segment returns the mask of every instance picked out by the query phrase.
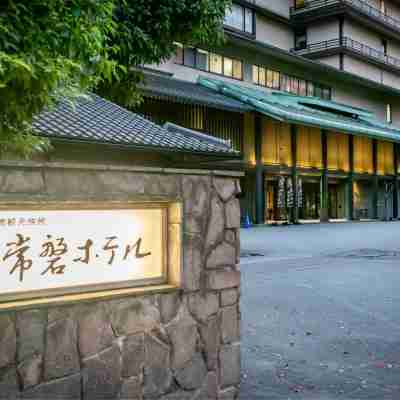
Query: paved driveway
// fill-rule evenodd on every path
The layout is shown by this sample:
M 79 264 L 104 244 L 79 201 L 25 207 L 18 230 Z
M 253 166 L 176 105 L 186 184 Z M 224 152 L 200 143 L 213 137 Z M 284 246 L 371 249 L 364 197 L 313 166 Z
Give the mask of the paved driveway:
M 365 223 L 259 228 L 242 231 L 242 251 L 244 255 L 258 254 L 258 257 L 246 257 L 242 259 L 242 381 L 241 400 L 254 399 L 348 400 L 355 399 L 400 400 L 400 222 L 387 223 Z

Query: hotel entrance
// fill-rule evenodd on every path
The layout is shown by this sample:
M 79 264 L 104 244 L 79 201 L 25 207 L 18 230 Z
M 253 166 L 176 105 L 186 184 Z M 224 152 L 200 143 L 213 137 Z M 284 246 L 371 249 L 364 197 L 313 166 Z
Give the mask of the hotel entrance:
M 299 206 L 299 216 L 300 220 L 320 220 L 321 193 L 320 182 L 320 178 L 312 179 L 306 179 L 302 178 L 302 203 L 300 208 Z
M 330 220 L 342 220 L 347 219 L 346 202 L 346 191 L 347 183 L 342 179 L 329 179 L 328 184 L 328 215 Z
M 288 222 L 290 217 L 290 211 L 288 208 L 288 191 L 291 191 L 290 184 L 291 179 L 287 176 L 267 176 L 265 179 L 265 221 L 270 224 L 281 223 Z

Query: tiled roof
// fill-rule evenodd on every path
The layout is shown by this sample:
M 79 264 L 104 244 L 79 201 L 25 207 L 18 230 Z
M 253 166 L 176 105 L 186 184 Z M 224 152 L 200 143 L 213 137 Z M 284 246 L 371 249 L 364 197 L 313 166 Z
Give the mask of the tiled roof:
M 143 83 L 139 87 L 146 96 L 153 97 L 159 97 L 177 102 L 189 104 L 203 105 L 223 110 L 243 113 L 249 111 L 249 107 L 239 101 L 210 91 L 194 83 L 173 78 L 169 76 L 164 76 L 154 73 L 145 73 L 145 78 Z
M 231 148 L 230 144 L 222 140 L 174 125 L 172 130 L 171 125 L 160 126 L 142 117 L 96 95 L 90 94 L 88 99 L 84 98 L 78 100 L 74 107 L 67 101 L 61 101 L 54 110 L 43 112 L 34 119 L 33 128 L 36 134 L 49 138 L 108 144 L 125 145 L 133 148 L 154 150 L 199 153 L 208 153 L 234 156 L 239 154 Z
M 201 78 L 198 83 L 202 86 L 240 101 L 252 107 L 254 111 L 261 113 L 277 120 L 298 124 L 318 127 L 323 129 L 387 140 L 396 142 L 400 142 L 400 128 L 392 124 L 388 124 L 379 120 L 371 113 L 365 110 L 330 101 L 307 97 L 298 96 L 282 92 L 274 91 L 269 92 L 228 83 L 221 80 Z

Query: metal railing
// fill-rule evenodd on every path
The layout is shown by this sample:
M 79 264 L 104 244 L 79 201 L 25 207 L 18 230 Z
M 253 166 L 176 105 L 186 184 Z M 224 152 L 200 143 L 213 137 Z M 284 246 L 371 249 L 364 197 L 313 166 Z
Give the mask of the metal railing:
M 361 12 L 365 15 L 372 18 L 376 19 L 389 26 L 393 29 L 400 30 L 400 20 L 387 15 L 379 9 L 370 5 L 370 4 L 365 1 L 361 0 L 306 0 L 303 5 L 291 7 L 291 16 L 302 14 L 300 13 L 311 11 L 328 6 L 339 5 L 346 5 L 351 7 Z
M 382 64 L 383 64 L 400 69 L 400 59 L 395 57 L 389 56 L 384 53 L 369 46 L 354 40 L 348 37 L 343 37 L 341 40 L 340 38 L 309 44 L 303 48 L 298 49 L 294 48 L 291 51 L 299 55 L 304 55 L 339 49 L 345 49 L 371 59 Z

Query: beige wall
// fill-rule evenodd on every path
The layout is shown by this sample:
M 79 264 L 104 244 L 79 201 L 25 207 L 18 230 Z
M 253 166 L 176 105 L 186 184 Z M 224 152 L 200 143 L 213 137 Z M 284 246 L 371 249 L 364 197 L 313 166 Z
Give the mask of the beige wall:
M 309 44 L 310 44 L 327 40 L 339 38 L 339 22 L 337 18 L 333 18 L 327 20 L 319 21 L 308 26 L 307 31 L 307 40 Z
M 355 21 L 347 19 L 344 21 L 343 32 L 344 36 L 350 37 L 352 39 L 362 43 L 371 47 L 377 50 L 381 50 L 381 36 L 370 29 L 366 28 L 359 24 L 354 22 Z
M 262 7 L 277 14 L 281 15 L 288 18 L 289 17 L 289 13 L 290 7 L 293 3 L 293 0 L 254 0 L 253 2 L 261 7 Z
M 352 73 L 358 76 L 372 80 L 381 83 L 382 81 L 382 72 L 380 68 L 373 65 L 367 62 L 361 61 L 348 55 L 344 55 L 344 70 L 348 72 Z
M 288 50 L 294 47 L 294 34 L 292 29 L 288 26 L 282 23 L 272 20 L 260 15 L 257 15 L 256 26 L 256 39 L 260 41 L 283 49 Z

